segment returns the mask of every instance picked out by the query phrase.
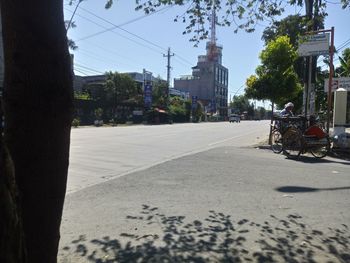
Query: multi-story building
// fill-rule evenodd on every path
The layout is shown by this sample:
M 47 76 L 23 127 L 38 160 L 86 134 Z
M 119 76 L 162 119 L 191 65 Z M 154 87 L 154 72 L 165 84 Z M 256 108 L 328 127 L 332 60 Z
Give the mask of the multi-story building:
M 104 74 L 102 75 L 78 76 L 76 75 L 75 74 L 73 83 L 74 89 L 74 91 L 78 92 L 82 92 L 85 87 L 88 86 L 90 87 L 90 91 L 94 93 L 103 92 L 101 91 L 106 82 L 106 75 Z M 126 74 L 130 76 L 136 83 L 141 89 L 144 83 L 145 82 L 164 81 L 155 77 L 154 77 L 152 73 L 144 70 L 144 72 L 143 73 L 135 72 L 129 72 L 123 73 L 121 74 Z
M 223 117 L 227 116 L 228 85 L 228 69 L 221 64 L 222 51 L 222 47 L 216 45 L 216 52 L 217 58 L 211 58 L 210 53 L 212 48 L 209 41 L 207 44 L 207 55 L 198 56 L 198 61 L 196 66 L 192 68 L 192 75 L 179 77 L 174 79 L 174 88 L 181 91 L 190 93 L 190 97 L 194 96 L 205 105 L 210 112 L 216 112 Z
M 179 78 L 174 78 L 174 88 L 184 92 L 189 92 L 190 97 L 196 96 L 198 101 L 199 101 L 206 107 L 208 112 L 217 113 L 222 117 L 227 117 L 228 85 L 228 69 L 222 65 L 222 46 L 216 44 L 215 29 L 215 22 L 216 18 L 215 13 L 213 10 L 211 29 L 211 39 L 206 46 L 206 55 L 202 55 L 198 56 L 198 61 L 196 66 L 192 67 L 192 75 L 183 76 Z

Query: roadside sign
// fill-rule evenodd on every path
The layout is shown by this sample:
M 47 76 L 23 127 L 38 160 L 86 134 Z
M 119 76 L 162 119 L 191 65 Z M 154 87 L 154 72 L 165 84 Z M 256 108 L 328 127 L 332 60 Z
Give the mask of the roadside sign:
M 319 34 L 309 35 L 303 36 L 301 40 L 299 45 L 298 52 L 299 56 L 311 56 L 324 55 L 329 54 L 329 44 L 330 34 L 328 33 L 322 33 L 324 34 Z
M 341 77 L 339 78 L 333 78 L 332 81 L 332 87 L 331 91 L 333 92 L 340 88 L 342 88 L 348 91 L 350 91 L 350 77 Z M 324 82 L 324 90 L 327 94 L 328 92 L 329 80 L 327 77 Z
M 146 107 L 150 108 L 152 105 L 152 85 L 150 84 L 146 84 L 144 87 L 144 101 L 145 107 Z

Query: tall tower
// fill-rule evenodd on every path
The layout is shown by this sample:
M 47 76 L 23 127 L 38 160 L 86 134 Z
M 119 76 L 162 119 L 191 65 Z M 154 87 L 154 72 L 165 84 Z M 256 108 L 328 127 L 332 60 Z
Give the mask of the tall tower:
M 174 88 L 185 92 L 189 92 L 190 96 L 197 96 L 198 100 L 206 107 L 207 113 L 218 114 L 223 120 L 227 115 L 228 77 L 229 70 L 222 65 L 222 46 L 217 44 L 216 33 L 217 18 L 216 14 L 215 5 L 213 4 L 210 17 L 210 38 L 206 45 L 206 55 L 202 55 L 198 56 L 198 61 L 196 66 L 192 67 L 192 75 L 182 78 L 174 80 Z
M 217 17 L 216 15 L 214 3 L 213 4 L 212 9 L 212 13 L 210 18 L 211 26 L 210 28 L 211 32 L 210 41 L 206 43 L 207 57 L 208 61 L 212 62 L 216 62 L 220 64 L 221 64 L 222 60 L 222 48 L 217 45 L 216 42 L 216 29 Z

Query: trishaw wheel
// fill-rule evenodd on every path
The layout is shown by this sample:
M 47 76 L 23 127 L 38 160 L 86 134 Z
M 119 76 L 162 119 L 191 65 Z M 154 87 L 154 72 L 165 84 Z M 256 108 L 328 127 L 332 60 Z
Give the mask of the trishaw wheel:
M 283 149 L 282 148 L 282 136 L 279 130 L 273 130 L 271 136 L 271 148 L 274 153 L 281 153 Z
M 322 158 L 324 157 L 329 153 L 330 149 L 330 140 L 327 136 L 327 143 L 326 145 L 315 148 L 310 148 L 310 151 L 312 155 L 316 158 Z
M 293 128 L 290 128 L 283 136 L 282 141 L 282 145 L 283 153 L 289 158 L 298 158 L 301 153 L 302 149 L 302 138 L 300 134 L 297 129 Z

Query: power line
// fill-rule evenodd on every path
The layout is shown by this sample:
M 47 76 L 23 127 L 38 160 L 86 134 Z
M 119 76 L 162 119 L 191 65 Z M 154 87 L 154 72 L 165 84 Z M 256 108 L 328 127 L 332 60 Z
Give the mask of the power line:
M 104 57 L 98 54 L 82 48 L 79 48 L 85 55 L 90 57 L 96 60 L 98 60 L 104 62 L 116 64 L 120 64 L 131 67 L 132 65 L 119 61 L 115 60 L 110 58 Z
M 104 74 L 104 72 L 99 71 L 95 69 L 82 65 L 78 63 L 74 63 L 74 66 L 77 66 L 84 69 L 88 70 L 92 72 L 101 73 L 99 74 Z
M 124 23 L 117 25 L 95 14 L 84 8 L 80 7 L 80 9 L 89 14 L 109 24 L 113 25 L 113 27 L 109 28 L 106 27 L 92 20 L 77 13 L 76 15 L 100 27 L 106 29 L 104 30 L 85 37 L 79 39 L 74 42 L 78 42 L 87 39 L 109 31 L 129 40 L 140 45 L 158 53 L 162 53 L 152 48 L 127 37 L 118 33 L 112 30 L 117 29 L 119 29 L 143 41 L 160 49 L 165 50 L 164 48 L 157 44 L 148 40 L 129 31 L 122 28 L 120 27 L 126 25 L 141 19 L 148 16 L 149 15 L 146 15 L 136 18 Z M 176 53 L 174 55 L 179 59 L 192 66 L 193 64 L 194 63 L 190 62 L 181 56 Z M 154 13 L 159 12 L 168 9 L 174 5 L 169 6 L 159 10 Z M 72 13 L 72 11 L 66 8 L 64 9 L 68 11 Z M 101 49 L 106 50 L 106 49 L 100 47 Z
M 112 28 L 107 29 L 105 30 L 110 30 L 117 29 L 121 30 L 135 37 L 144 41 L 149 44 L 154 46 L 164 51 L 166 51 L 166 49 L 157 44 L 154 43 L 148 40 L 133 33 L 121 27 L 129 23 L 127 22 L 120 25 L 117 25 L 113 23 L 108 20 L 101 17 L 91 12 L 86 9 L 81 7 L 80 9 L 93 16 L 113 26 Z M 91 37 L 96 35 L 97 33 L 94 34 L 89 36 L 87 36 L 79 40 L 78 41 L 87 39 Z M 167 8 L 170 8 L 168 7 L 164 7 L 163 10 Z M 104 32 L 99 32 L 99 34 L 103 33 Z M 161 8 L 160 10 L 162 10 Z
M 235 91 L 237 92 L 228 92 L 232 94 L 233 93 L 234 93 L 233 97 L 234 96 L 246 85 L 244 84 L 243 84 Z
M 77 13 L 76 16 L 80 17 L 100 27 L 106 29 L 102 32 L 110 32 L 116 34 L 121 37 L 129 40 L 139 45 L 147 48 L 157 53 L 161 53 L 162 54 L 161 52 L 143 44 L 135 40 L 121 34 L 112 30 L 116 29 L 114 28 L 108 28 L 98 23 Z M 75 40 L 75 42 L 79 42 L 80 41 L 85 40 L 94 36 L 101 34 L 102 31 L 101 31 L 87 37 L 81 38 L 77 40 Z M 72 12 L 72 11 L 65 8 L 66 11 Z
M 191 65 L 192 67 L 193 63 L 190 64 L 189 62 L 183 63 L 185 62 L 180 59 L 177 59 L 179 58 L 175 55 L 177 54 L 175 54 L 174 58 L 177 63 L 179 63 L 184 66 Z
M 95 43 L 89 42 L 91 41 L 87 41 L 84 43 L 87 43 L 95 48 L 101 49 L 103 51 L 107 53 L 108 53 L 112 54 L 117 55 L 117 56 L 132 62 L 135 64 L 132 65 L 136 65 L 135 63 L 139 63 L 137 62 L 131 58 L 118 53 L 118 52 L 113 51 L 115 50 L 108 49 L 99 45 L 98 45 Z M 130 65 L 125 63 L 121 63 L 125 65 L 132 66 Z M 79 46 L 79 50 L 81 49 Z M 91 53 L 90 50 L 89 52 Z
M 96 25 L 105 29 L 105 30 L 97 32 L 88 36 L 79 39 L 74 42 L 77 42 L 88 39 L 106 32 L 110 31 L 117 34 L 118 35 L 129 40 L 142 46 L 150 49 L 155 52 L 160 53 L 159 51 L 144 45 L 143 44 L 138 42 L 123 35 L 119 34 L 114 31 L 113 30 L 117 28 L 125 32 L 146 42 L 147 43 L 152 45 L 160 49 L 165 50 L 167 50 L 157 44 L 141 37 L 129 31 L 122 28 L 120 27 L 126 25 L 141 19 L 149 15 L 145 15 L 121 24 L 120 25 L 116 25 L 113 23 L 101 17 L 94 14 L 88 10 L 84 8 L 81 7 L 79 8 L 89 14 L 94 16 L 109 24 L 113 25 L 114 26 L 110 28 L 106 28 L 106 27 L 99 24 L 92 20 L 81 15 L 77 13 L 77 17 L 78 16 Z M 175 56 L 189 65 L 193 66 L 193 63 L 187 60 L 175 52 Z M 164 10 L 168 9 L 174 5 L 170 6 L 166 7 L 155 12 L 165 11 Z M 72 12 L 72 11 L 65 8 L 67 11 Z
M 349 46 L 350 42 L 350 38 L 347 40 L 338 47 L 336 48 L 337 50 L 338 51 L 348 46 Z
M 179 59 L 183 61 L 192 66 L 194 64 L 190 62 L 184 58 L 179 55 L 175 53 L 174 55 Z
M 89 75 L 84 72 L 78 69 L 74 68 L 74 71 L 76 71 L 86 76 L 87 76 Z

